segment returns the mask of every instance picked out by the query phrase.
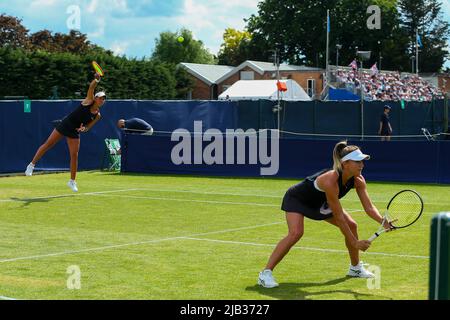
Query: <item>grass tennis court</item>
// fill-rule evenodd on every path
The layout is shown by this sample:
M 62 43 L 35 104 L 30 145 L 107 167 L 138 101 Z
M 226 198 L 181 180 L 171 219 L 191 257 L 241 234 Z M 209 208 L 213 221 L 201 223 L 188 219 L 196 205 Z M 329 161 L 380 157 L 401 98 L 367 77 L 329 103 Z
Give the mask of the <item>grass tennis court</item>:
M 382 235 L 362 257 L 363 262 L 380 267 L 381 274 L 379 287 L 369 289 L 367 279 L 345 278 L 349 261 L 343 237 L 338 229 L 326 223 L 305 220 L 305 235 L 275 270 L 274 275 L 280 284 L 278 288 L 266 289 L 256 285 L 258 272 L 263 268 L 274 246 L 285 234 L 287 229 L 280 206 L 285 190 L 298 180 L 213 178 L 185 176 L 127 175 L 118 173 L 82 172 L 77 177 L 79 192 L 75 194 L 66 186 L 68 173 L 0 178 L 0 299 L 268 299 L 347 299 L 351 300 L 390 299 L 428 299 L 429 242 L 430 218 L 437 212 L 450 210 L 450 186 L 373 183 L 368 181 L 368 191 L 380 211 L 385 208 L 388 200 L 400 189 L 413 188 L 422 195 L 425 205 L 424 214 L 416 224 L 404 230 Z M 351 191 L 342 202 L 358 223 L 360 238 L 368 238 L 379 226 L 362 212 L 356 192 Z M 71 266 L 79 267 L 81 288 L 70 290 L 67 284 L 73 273 L 66 273 Z

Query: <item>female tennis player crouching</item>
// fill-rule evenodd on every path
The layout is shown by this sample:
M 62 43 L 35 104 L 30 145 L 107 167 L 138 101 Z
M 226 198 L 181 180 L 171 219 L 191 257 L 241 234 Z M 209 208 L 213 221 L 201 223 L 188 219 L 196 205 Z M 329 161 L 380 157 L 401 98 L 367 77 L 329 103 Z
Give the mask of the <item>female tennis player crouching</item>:
M 353 145 L 347 145 L 347 142 L 343 141 L 336 144 L 333 153 L 333 170 L 325 169 L 309 177 L 288 189 L 283 199 L 282 208 L 286 213 L 286 218 L 288 226 L 288 235 L 279 242 L 271 255 L 265 268 L 259 275 L 258 284 L 267 288 L 277 287 L 278 285 L 273 276 L 272 271 L 288 252 L 302 237 L 304 230 L 304 217 L 316 220 L 323 220 L 338 227 L 344 235 L 350 257 L 351 263 L 347 276 L 368 278 L 374 275 L 365 269 L 359 259 L 359 250 L 366 251 L 371 243 L 367 240 L 358 240 L 357 225 L 350 215 L 342 208 L 339 199 L 345 196 L 351 189 L 355 188 L 365 212 L 373 219 L 379 223 L 383 220 L 377 209 L 372 203 L 367 192 L 365 178 L 360 174 L 364 166 L 363 160 L 368 160 L 370 156 L 362 153 L 358 147 Z M 391 227 L 387 223 L 386 228 Z
M 104 91 L 99 92 L 94 95 L 95 89 L 100 79 L 100 75 L 95 74 L 95 78 L 90 84 L 86 97 L 76 109 L 61 121 L 57 121 L 55 128 L 50 135 L 45 143 L 40 146 L 32 160 L 27 167 L 25 172 L 26 176 L 31 176 L 37 161 L 60 140 L 65 136 L 67 142 L 70 154 L 70 166 L 71 178 L 67 185 L 76 193 L 78 190 L 75 180 L 78 166 L 78 155 L 80 144 L 79 132 L 87 132 L 101 117 L 99 110 L 103 105 L 106 99 L 106 95 Z

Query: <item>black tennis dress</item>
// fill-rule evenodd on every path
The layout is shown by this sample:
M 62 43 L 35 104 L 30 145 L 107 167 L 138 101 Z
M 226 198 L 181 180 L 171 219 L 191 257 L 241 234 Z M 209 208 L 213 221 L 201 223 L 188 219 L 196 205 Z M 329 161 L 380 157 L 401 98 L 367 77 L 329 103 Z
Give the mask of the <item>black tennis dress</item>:
M 303 214 L 305 216 L 314 220 L 324 220 L 332 217 L 331 209 L 328 206 L 325 192 L 319 190 L 315 182 L 317 177 L 332 169 L 324 169 L 308 177 L 301 182 L 289 188 L 283 199 L 281 209 L 287 212 L 295 212 Z M 338 183 L 339 187 L 339 199 L 345 196 L 354 186 L 354 177 L 350 178 L 344 186 L 342 183 L 342 173 L 339 173 Z
M 380 135 L 383 136 L 390 136 L 391 134 L 389 126 L 389 117 L 387 114 L 383 113 L 380 118 L 380 122 L 382 123 L 381 131 Z
M 53 121 L 56 130 L 61 134 L 67 137 L 72 138 L 79 139 L 79 132 L 75 129 L 78 129 L 81 125 L 86 126 L 96 118 L 97 114 L 91 113 L 90 108 L 92 107 L 93 103 L 92 104 L 85 106 L 81 104 L 71 113 L 61 120 L 57 120 Z

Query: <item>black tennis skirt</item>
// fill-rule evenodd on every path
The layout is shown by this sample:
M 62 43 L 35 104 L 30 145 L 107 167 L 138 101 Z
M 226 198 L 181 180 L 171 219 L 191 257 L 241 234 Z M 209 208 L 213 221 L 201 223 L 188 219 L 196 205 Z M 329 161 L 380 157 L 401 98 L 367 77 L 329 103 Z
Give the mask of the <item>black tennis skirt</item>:
M 70 138 L 79 139 L 80 136 L 78 132 L 72 126 L 68 125 L 68 123 L 67 121 L 59 120 L 52 121 L 52 122 L 56 130 L 62 135 Z
M 311 219 L 316 220 L 324 220 L 332 217 L 332 212 L 328 213 L 322 213 L 320 208 L 312 208 L 304 204 L 297 198 L 290 195 L 289 190 L 283 198 L 281 209 L 287 212 L 292 212 L 301 214 Z

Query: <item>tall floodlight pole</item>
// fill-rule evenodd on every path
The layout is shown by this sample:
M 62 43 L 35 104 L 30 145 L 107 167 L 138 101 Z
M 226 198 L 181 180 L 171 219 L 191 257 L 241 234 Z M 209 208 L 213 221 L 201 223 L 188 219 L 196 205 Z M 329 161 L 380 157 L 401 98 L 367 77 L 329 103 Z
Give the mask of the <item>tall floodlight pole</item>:
M 416 75 L 418 75 L 419 70 L 418 65 L 419 67 L 419 51 L 418 47 L 419 49 L 418 38 L 418 29 L 416 29 Z
M 382 50 L 381 41 L 378 41 L 379 47 L 379 65 L 378 67 L 381 72 L 382 69 Z
M 338 44 L 336 44 L 336 67 L 340 66 L 339 65 L 339 51 L 342 47 L 342 45 Z
M 359 74 L 360 74 L 360 83 L 361 101 L 361 140 L 364 140 L 364 100 L 363 81 L 362 74 L 363 64 L 363 60 L 361 57 L 361 66 Z
M 326 82 L 328 87 L 330 79 L 329 60 L 329 43 L 330 25 L 330 21 L 329 10 L 327 10 L 327 29 L 326 48 Z
M 364 140 L 364 93 L 363 76 L 362 72 L 363 66 L 363 62 L 364 60 L 368 60 L 370 59 L 371 51 L 357 51 L 357 55 L 360 59 L 361 63 L 360 73 L 359 71 L 360 79 L 361 100 L 361 140 Z
M 281 104 L 281 100 L 280 91 L 277 87 L 277 98 L 278 102 L 277 123 L 278 131 L 279 133 L 281 129 L 280 126 L 280 122 Z M 280 74 L 279 69 L 280 63 L 278 51 L 276 51 L 276 66 L 277 78 L 277 82 L 281 81 L 280 80 Z
M 273 63 L 276 68 L 277 88 L 277 105 L 275 109 L 274 108 L 274 112 L 277 112 L 277 128 L 279 132 L 280 130 L 280 118 L 281 104 L 281 100 L 280 91 L 278 87 L 278 84 L 280 80 L 280 71 L 279 73 L 280 60 L 278 52 L 278 49 L 273 50 L 274 54 L 273 55 Z
M 449 130 L 448 132 L 449 124 L 448 105 L 448 94 L 446 90 L 446 86 L 447 80 L 445 79 L 443 79 L 443 86 L 442 90 L 444 94 L 444 121 L 443 130 L 448 134 L 450 134 Z M 448 136 L 444 138 L 450 138 Z

